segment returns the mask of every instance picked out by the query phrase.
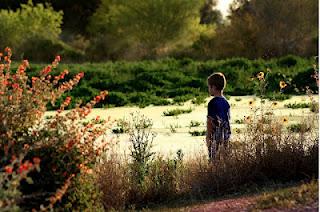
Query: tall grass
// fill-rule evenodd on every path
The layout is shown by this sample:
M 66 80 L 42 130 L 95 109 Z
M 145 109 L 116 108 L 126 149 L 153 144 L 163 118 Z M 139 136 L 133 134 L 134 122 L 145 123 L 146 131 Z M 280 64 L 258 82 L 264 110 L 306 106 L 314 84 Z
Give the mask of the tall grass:
M 205 152 L 186 161 L 180 151 L 174 158 L 168 158 L 158 155 L 148 162 L 148 170 L 144 173 L 142 181 L 137 181 L 135 172 L 136 168 L 130 160 L 122 160 L 115 152 L 108 157 L 104 159 L 99 169 L 100 180 L 99 184 L 103 192 L 103 202 L 106 209 L 117 209 L 140 208 L 179 199 L 199 199 L 209 196 L 215 197 L 245 190 L 253 186 L 258 187 L 270 183 L 284 183 L 294 181 L 307 181 L 318 177 L 318 138 L 315 126 L 319 120 L 309 117 L 308 124 L 312 124 L 312 130 L 293 133 L 286 130 L 286 122 L 273 116 L 271 112 L 262 117 L 256 114 L 256 120 L 249 122 L 243 135 L 230 143 L 228 149 L 221 148 L 218 153 L 218 159 L 210 163 Z
M 227 148 L 219 148 L 216 159 L 209 161 L 206 152 L 185 160 L 180 150 L 174 158 L 168 158 L 152 153 L 150 148 L 143 152 L 143 157 L 133 157 L 129 160 L 121 161 L 117 155 L 104 159 L 99 170 L 100 179 L 111 179 L 107 182 L 98 183 L 104 194 L 103 199 L 106 209 L 119 209 L 140 208 L 173 200 L 184 199 L 199 199 L 210 196 L 216 197 L 245 190 L 249 188 L 261 186 L 272 183 L 281 183 L 307 181 L 318 178 L 318 145 L 319 141 L 318 134 L 318 116 L 311 112 L 305 116 L 298 128 L 287 127 L 288 117 L 274 116 L 273 109 L 278 105 L 273 103 L 267 103 L 263 97 L 258 105 L 250 104 L 251 112 L 243 121 L 246 126 L 242 134 L 232 139 Z M 148 144 L 148 139 L 143 139 L 144 136 L 139 136 L 140 139 L 135 139 L 131 155 L 137 152 L 137 146 L 144 146 Z M 267 85 L 264 77 L 259 76 L 261 92 L 262 97 Z M 137 132 L 143 135 L 144 130 L 150 133 L 150 129 L 138 127 L 133 127 L 130 132 Z M 137 126 L 145 121 L 136 118 Z M 315 100 L 308 92 L 312 103 L 316 105 Z M 140 172 L 141 166 L 144 171 Z

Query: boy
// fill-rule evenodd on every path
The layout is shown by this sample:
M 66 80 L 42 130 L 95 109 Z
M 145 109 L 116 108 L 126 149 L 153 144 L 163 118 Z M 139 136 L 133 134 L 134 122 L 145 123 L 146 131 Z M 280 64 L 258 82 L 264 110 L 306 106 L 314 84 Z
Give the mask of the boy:
M 208 77 L 208 90 L 210 95 L 214 96 L 208 104 L 207 127 L 207 132 L 206 141 L 209 153 L 210 160 L 214 159 L 216 151 L 218 151 L 219 145 L 223 144 L 226 148 L 229 141 L 231 133 L 229 119 L 230 121 L 230 106 L 229 104 L 223 95 L 223 91 L 226 85 L 226 81 L 225 76 L 221 73 L 214 73 Z

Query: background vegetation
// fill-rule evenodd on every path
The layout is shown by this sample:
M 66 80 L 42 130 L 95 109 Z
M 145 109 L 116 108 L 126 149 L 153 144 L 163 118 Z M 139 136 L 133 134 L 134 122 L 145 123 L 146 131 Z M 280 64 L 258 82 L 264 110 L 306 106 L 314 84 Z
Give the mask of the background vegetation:
M 0 25 L 2 29 L 0 35 L 0 47 L 12 46 L 18 60 L 25 57 L 33 61 L 48 62 L 48 58 L 60 53 L 66 61 L 81 62 L 85 60 L 100 61 L 125 59 L 129 60 L 156 59 L 168 56 L 178 58 L 188 57 L 201 60 L 214 59 L 222 59 L 230 57 L 262 58 L 266 59 L 283 56 L 290 54 L 306 57 L 317 55 L 318 29 L 318 2 L 313 0 L 290 0 L 285 2 L 274 0 L 234 0 L 230 7 L 230 15 L 226 18 L 222 18 L 221 12 L 216 9 L 216 0 L 187 1 L 181 0 L 164 1 L 160 0 L 128 1 L 100 0 L 89 1 L 35 0 L 33 4 L 30 0 L 2 0 L 0 7 Z M 39 50 L 45 48 L 45 52 Z
M 289 94 L 305 94 L 305 85 L 309 86 L 311 90 L 317 91 L 317 84 L 311 76 L 315 73 L 313 67 L 314 59 L 305 59 L 294 56 L 287 56 L 278 59 L 266 60 L 261 59 L 257 60 L 250 60 L 243 58 L 237 58 L 222 60 L 196 61 L 189 59 L 167 59 L 152 61 L 126 62 L 121 61 L 104 63 L 61 64 L 56 71 L 56 73 L 60 72 L 66 69 L 70 70 L 70 74 L 65 77 L 62 81 L 67 80 L 82 71 L 85 71 L 85 75 L 78 87 L 64 95 L 71 95 L 75 101 L 69 106 L 72 107 L 79 100 L 86 102 L 96 95 L 101 90 L 109 90 L 109 95 L 105 101 L 100 102 L 97 106 L 101 107 L 105 105 L 112 106 L 137 105 L 143 107 L 151 104 L 156 105 L 178 104 L 191 99 L 195 102 L 201 102 L 207 95 L 207 84 L 206 80 L 207 76 L 216 71 L 223 72 L 226 76 L 228 85 L 225 91 L 225 95 L 245 95 L 258 94 L 259 86 L 251 78 L 256 77 L 257 73 L 270 69 L 266 91 L 268 98 L 286 99 Z M 38 76 L 43 66 L 41 65 L 32 65 L 26 73 L 30 76 Z M 285 89 L 286 94 L 280 94 L 279 87 L 279 83 L 283 79 L 288 85 Z

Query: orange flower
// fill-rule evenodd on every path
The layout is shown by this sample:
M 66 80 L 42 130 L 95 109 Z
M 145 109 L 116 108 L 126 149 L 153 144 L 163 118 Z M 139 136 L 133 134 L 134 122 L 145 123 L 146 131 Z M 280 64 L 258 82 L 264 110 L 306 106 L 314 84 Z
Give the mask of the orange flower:
M 101 100 L 101 96 L 96 96 L 95 99 L 96 102 L 99 102 Z
M 11 52 L 11 48 L 7 47 L 5 48 L 5 52 Z
M 27 60 L 23 60 L 23 64 L 25 67 L 29 67 L 30 65 L 29 66 L 29 61 Z
M 17 89 L 19 88 L 19 84 L 18 83 L 14 83 L 13 85 L 12 83 L 12 88 Z
M 61 61 L 61 58 L 58 54 L 55 59 L 59 62 Z
M 279 85 L 281 89 L 285 88 L 287 85 L 284 81 L 280 81 Z
M 13 172 L 13 168 L 10 166 L 5 166 L 4 170 L 5 170 L 6 173 L 11 174 Z

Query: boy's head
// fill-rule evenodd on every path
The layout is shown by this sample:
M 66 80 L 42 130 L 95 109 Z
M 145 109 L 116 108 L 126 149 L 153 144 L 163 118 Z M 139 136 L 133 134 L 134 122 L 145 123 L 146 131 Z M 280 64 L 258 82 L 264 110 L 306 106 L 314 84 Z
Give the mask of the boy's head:
M 221 73 L 219 72 L 211 74 L 208 78 L 208 88 L 210 95 L 214 95 L 213 96 L 222 92 L 226 85 L 226 79 L 224 75 Z

